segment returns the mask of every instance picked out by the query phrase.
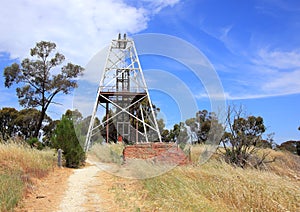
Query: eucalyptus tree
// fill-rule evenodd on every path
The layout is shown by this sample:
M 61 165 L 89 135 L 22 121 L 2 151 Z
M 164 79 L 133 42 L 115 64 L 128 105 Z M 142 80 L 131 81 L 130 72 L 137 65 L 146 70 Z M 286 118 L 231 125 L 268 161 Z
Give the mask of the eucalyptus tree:
M 5 107 L 0 110 L 0 133 L 1 139 L 5 141 L 17 134 L 17 129 L 15 121 L 18 116 L 18 111 L 14 108 L 9 107 Z
M 259 167 L 262 163 L 267 162 L 266 159 L 268 153 L 264 154 L 260 157 L 257 153 L 258 149 L 256 147 L 259 142 L 261 142 L 262 136 L 266 129 L 264 122 L 262 117 L 258 116 L 248 116 L 244 115 L 243 107 L 237 108 L 234 106 L 229 106 L 228 108 L 226 122 L 226 130 L 221 140 L 225 151 L 225 158 L 227 162 L 234 164 L 240 167 L 245 167 L 246 165 L 251 163 L 255 168 Z M 255 161 L 250 162 L 250 161 L 255 159 Z
M 65 59 L 64 55 L 56 51 L 56 44 L 52 42 L 42 41 L 37 43 L 35 47 L 30 50 L 30 54 L 31 58 L 26 58 L 22 60 L 21 64 L 14 63 L 4 69 L 5 85 L 9 89 L 13 84 L 17 84 L 16 92 L 20 105 L 26 108 L 39 108 L 41 112 L 35 129 L 34 136 L 38 137 L 43 121 L 46 116 L 46 113 L 51 103 L 58 103 L 54 101 L 54 97 L 60 93 L 69 94 L 73 89 L 77 87 L 76 78 L 83 73 L 84 70 L 81 66 L 70 63 L 63 65 Z

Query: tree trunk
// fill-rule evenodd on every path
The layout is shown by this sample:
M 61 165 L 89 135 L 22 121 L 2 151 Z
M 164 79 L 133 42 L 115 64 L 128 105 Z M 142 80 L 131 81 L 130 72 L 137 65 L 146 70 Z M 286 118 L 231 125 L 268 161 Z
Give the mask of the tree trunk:
M 35 130 L 34 137 L 38 138 L 40 129 L 41 129 L 42 125 L 42 123 L 44 119 L 46 112 L 44 108 L 42 108 L 39 120 L 37 126 Z

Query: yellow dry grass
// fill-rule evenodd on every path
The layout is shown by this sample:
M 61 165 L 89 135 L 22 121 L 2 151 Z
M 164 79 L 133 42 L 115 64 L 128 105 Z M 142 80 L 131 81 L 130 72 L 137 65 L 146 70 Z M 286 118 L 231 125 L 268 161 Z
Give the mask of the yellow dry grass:
M 124 147 L 124 145 L 119 143 L 115 144 L 102 144 L 96 143 L 98 144 L 93 145 L 89 153 L 89 155 L 93 155 L 95 157 L 101 162 L 108 163 L 112 163 L 121 164 L 122 162 L 122 155 Z
M 135 180 L 121 179 L 117 177 L 112 178 L 114 182 L 110 190 L 114 193 L 115 200 L 119 205 L 120 209 L 134 211 L 300 211 L 300 186 L 299 157 L 283 152 L 277 152 L 273 150 L 261 150 L 259 154 L 261 154 L 265 151 L 270 151 L 269 158 L 276 157 L 275 162 L 267 164 L 263 170 L 259 170 L 250 168 L 245 169 L 234 167 L 226 163 L 217 155 L 213 156 L 206 164 L 200 165 L 195 162 L 192 165 L 178 167 L 162 175 L 153 178 L 142 180 Z M 192 148 L 192 159 L 196 161 L 200 152 L 203 151 L 203 146 L 197 146 Z
M 29 188 L 32 183 L 32 178 L 40 178 L 46 175 L 53 167 L 55 159 L 54 152 L 50 150 L 40 151 L 31 148 L 23 144 L 18 144 L 10 143 L 6 144 L 0 143 L 0 211 L 5 211 L 12 210 L 22 198 L 27 189 Z

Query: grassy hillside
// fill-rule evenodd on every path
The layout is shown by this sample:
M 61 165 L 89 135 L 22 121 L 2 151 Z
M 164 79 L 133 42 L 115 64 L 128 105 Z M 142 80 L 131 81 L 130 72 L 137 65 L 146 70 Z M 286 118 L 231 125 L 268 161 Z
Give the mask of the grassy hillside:
M 28 146 L 19 144 L 4 144 L 0 143 L 0 211 L 6 211 L 10 210 L 16 206 L 23 196 L 28 190 L 32 184 L 32 179 L 37 178 L 41 178 L 45 176 L 49 171 L 53 169 L 53 165 L 55 164 L 55 157 L 53 151 L 49 150 L 45 151 L 39 151 L 35 149 L 29 148 Z
M 300 211 L 300 157 L 289 153 L 270 150 L 262 150 L 258 153 L 261 154 L 265 151 L 270 151 L 270 159 L 276 157 L 275 162 L 266 164 L 262 170 L 236 168 L 224 162 L 218 153 L 204 165 L 197 164 L 197 157 L 204 147 L 199 146 L 194 146 L 191 151 L 193 163 L 191 165 L 178 167 L 160 176 L 143 180 L 131 180 L 110 175 L 106 173 L 101 178 L 104 182 L 101 186 L 101 191 L 100 196 L 103 195 L 103 188 L 108 193 L 106 196 L 111 207 L 116 204 L 115 208 L 119 211 Z M 41 178 L 53 169 L 56 159 L 52 150 L 43 151 L 39 151 L 21 145 L 13 144 L 5 145 L 0 143 L 0 211 L 7 211 L 13 208 L 30 188 L 34 178 Z
M 113 195 L 120 208 L 133 211 L 235 211 L 300 211 L 300 157 L 283 152 L 276 152 L 272 150 L 260 150 L 263 151 L 270 151 L 270 158 L 276 157 L 275 162 L 266 164 L 262 170 L 236 168 L 226 163 L 217 155 L 203 165 L 196 164 L 196 153 L 201 151 L 201 147 L 193 147 L 192 151 L 194 162 L 192 165 L 178 167 L 167 173 L 157 177 L 144 180 L 132 180 L 116 177 L 112 177 L 111 187 L 108 189 Z

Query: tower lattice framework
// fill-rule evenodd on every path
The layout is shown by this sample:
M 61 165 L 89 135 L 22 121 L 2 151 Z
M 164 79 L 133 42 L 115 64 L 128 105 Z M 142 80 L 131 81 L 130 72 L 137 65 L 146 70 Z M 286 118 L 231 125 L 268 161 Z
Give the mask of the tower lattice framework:
M 125 33 L 123 39 L 119 33 L 118 39 L 112 40 L 108 53 L 102 76 L 98 88 L 97 95 L 92 114 L 85 143 L 85 151 L 87 151 L 93 142 L 93 136 L 100 131 L 106 142 L 119 140 L 128 143 L 134 143 L 154 141 L 161 141 L 161 137 L 156 118 L 156 113 L 153 107 L 148 90 L 133 39 L 128 39 Z M 97 110 L 101 107 L 105 115 L 98 125 L 95 122 Z

